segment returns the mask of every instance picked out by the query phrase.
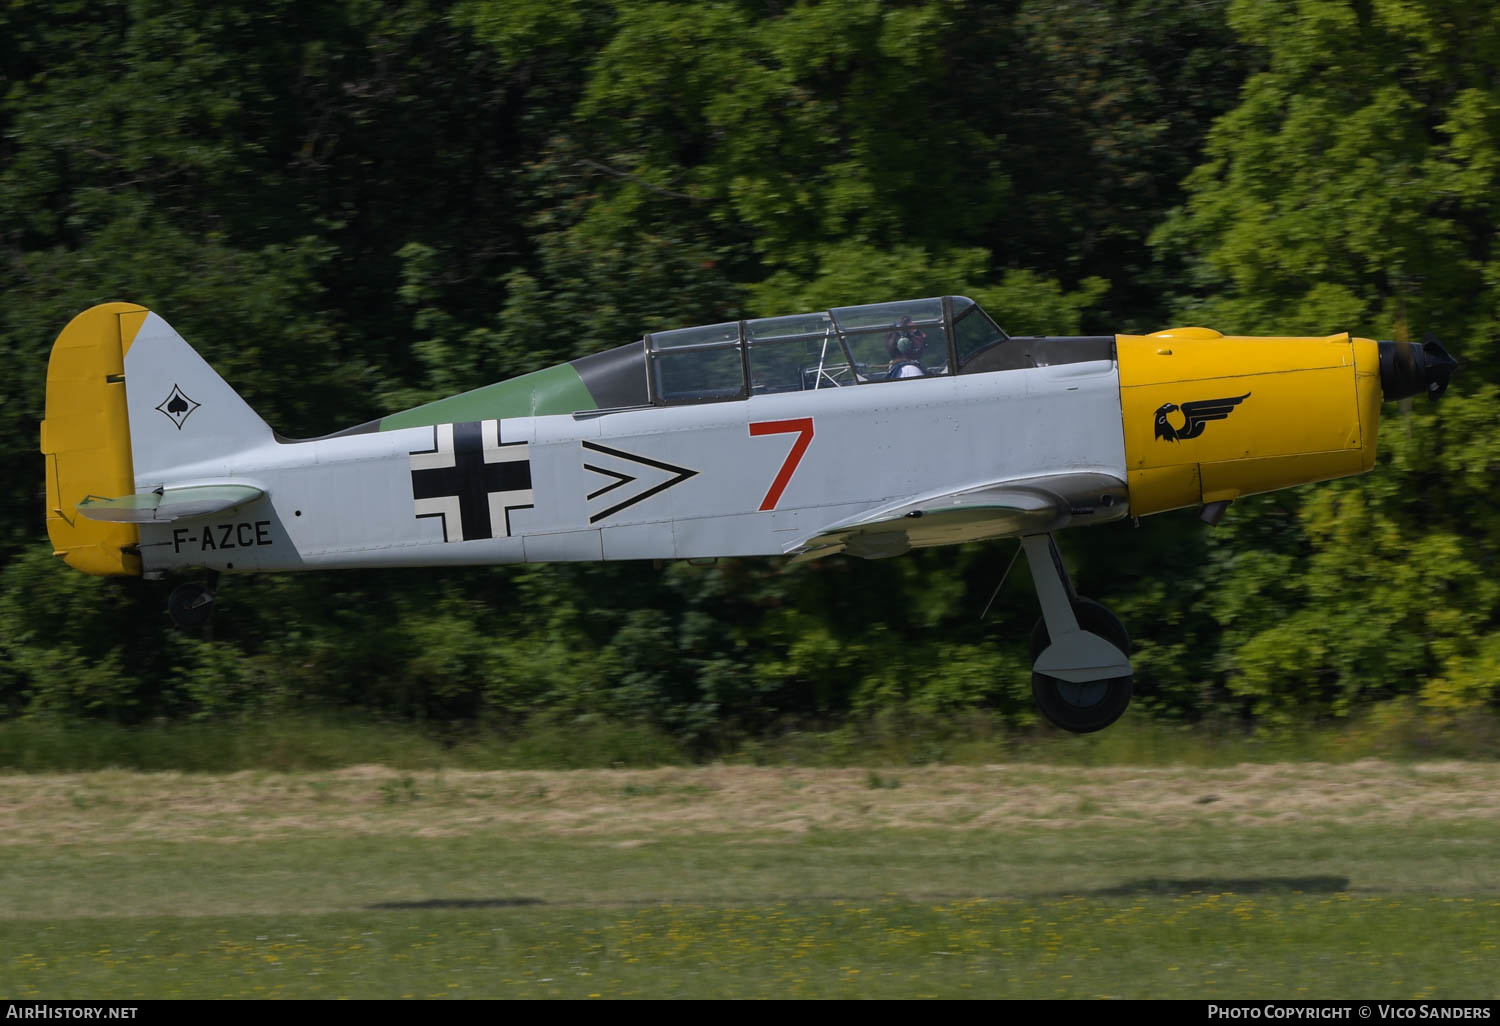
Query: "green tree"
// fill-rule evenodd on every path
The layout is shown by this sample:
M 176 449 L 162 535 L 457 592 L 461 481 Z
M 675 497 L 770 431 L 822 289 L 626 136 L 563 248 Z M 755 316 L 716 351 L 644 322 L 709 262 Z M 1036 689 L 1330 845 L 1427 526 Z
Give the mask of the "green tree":
M 1159 250 L 1187 262 L 1190 288 L 1177 299 L 1182 318 L 1230 331 L 1323 334 L 1342 329 L 1388 338 L 1430 330 L 1450 340 L 1466 362 L 1448 399 L 1435 411 L 1385 409 L 1381 467 L 1368 478 L 1251 504 L 1215 545 L 1215 612 L 1226 628 L 1222 658 L 1229 686 L 1259 712 L 1285 715 L 1307 703 L 1342 714 L 1358 699 L 1418 692 L 1437 704 L 1460 705 L 1495 698 L 1496 592 L 1483 568 L 1493 564 L 1500 525 L 1475 487 L 1495 468 L 1493 340 L 1496 336 L 1495 189 L 1500 19 L 1488 4 L 1401 0 L 1354 4 L 1324 0 L 1232 3 L 1229 22 L 1261 64 L 1245 84 L 1239 105 L 1217 122 L 1208 137 L 1205 162 L 1188 178 L 1189 202 L 1155 234 Z M 1271 514 L 1275 531 L 1253 522 Z
M 41 476 L 35 445 L 48 345 L 71 315 L 101 300 L 135 299 L 161 312 L 284 434 L 317 435 L 436 397 L 686 324 L 923 294 L 969 293 L 1018 333 L 1160 327 L 1171 263 L 1230 229 L 1190 206 L 1167 231 L 1155 268 L 1145 240 L 1174 204 L 1212 118 L 1230 107 L 1257 38 L 1240 43 L 1219 6 L 1132 2 L 843 2 L 534 0 L 237 2 L 195 10 L 154 0 L 0 5 L 0 356 L 0 453 L 7 500 L 0 508 L 0 698 L 4 708 L 139 720 L 287 708 L 358 707 L 400 717 L 516 724 L 539 713 L 641 719 L 710 749 L 729 733 L 903 703 L 930 710 L 982 704 L 1026 721 L 1025 637 L 1035 610 L 1020 573 L 983 624 L 976 620 L 1011 555 L 1008 546 L 974 546 L 879 563 L 837 560 L 787 573 L 760 561 L 714 567 L 570 566 L 236 579 L 225 586 L 212 642 L 171 632 L 161 611 L 165 584 L 81 580 L 50 559 L 29 508 Z M 1226 696 L 1200 686 L 1215 665 L 1219 629 L 1199 563 L 1227 564 L 1246 551 L 1177 520 L 1140 533 L 1127 553 L 1107 531 L 1067 540 L 1082 587 L 1128 612 L 1163 712 L 1188 717 Z M 1488 193 L 1488 107 L 1455 91 L 1448 131 L 1467 156 L 1429 172 L 1472 213 Z M 1445 668 L 1448 694 L 1470 695 L 1494 648 L 1480 635 L 1422 657 Z M 1484 474 L 1473 449 L 1467 495 L 1478 495 Z M 1310 546 L 1333 536 L 1309 520 Z

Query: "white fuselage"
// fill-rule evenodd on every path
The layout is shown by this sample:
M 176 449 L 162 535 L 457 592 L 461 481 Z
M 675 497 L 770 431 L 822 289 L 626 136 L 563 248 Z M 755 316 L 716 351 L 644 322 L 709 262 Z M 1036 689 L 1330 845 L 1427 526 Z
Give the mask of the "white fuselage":
M 746 400 L 372 431 L 297 442 L 265 440 L 224 457 L 136 473 L 138 491 L 231 481 L 262 488 L 265 497 L 223 514 L 141 527 L 140 549 L 146 573 L 200 566 L 228 572 L 559 561 L 780 555 L 832 522 L 892 501 L 998 480 L 1077 471 L 1126 477 L 1118 373 L 1114 361 L 1096 361 L 1020 370 L 936 377 L 753 397 Z M 169 419 L 155 413 L 154 430 L 175 430 Z

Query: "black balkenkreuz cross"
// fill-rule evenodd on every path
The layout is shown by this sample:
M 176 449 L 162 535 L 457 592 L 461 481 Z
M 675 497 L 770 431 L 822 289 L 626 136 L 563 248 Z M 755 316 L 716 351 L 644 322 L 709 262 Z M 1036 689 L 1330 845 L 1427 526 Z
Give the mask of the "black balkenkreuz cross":
M 415 514 L 418 518 L 441 517 L 445 543 L 494 538 L 499 526 L 505 537 L 510 536 L 510 513 L 514 510 L 532 508 L 533 499 L 528 442 L 501 443 L 499 436 L 499 420 L 434 425 L 433 448 L 409 453 Z

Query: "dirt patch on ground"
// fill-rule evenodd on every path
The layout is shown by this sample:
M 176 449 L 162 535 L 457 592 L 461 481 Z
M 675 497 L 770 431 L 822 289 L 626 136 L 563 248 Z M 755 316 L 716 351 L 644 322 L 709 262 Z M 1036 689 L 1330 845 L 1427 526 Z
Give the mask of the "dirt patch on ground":
M 726 766 L 630 771 L 404 773 L 370 765 L 324 773 L 149 774 L 122 772 L 0 776 L 0 846 L 98 842 L 129 839 L 251 841 L 273 835 L 449 836 L 495 831 L 596 837 L 621 847 L 648 844 L 653 837 L 701 833 L 796 833 L 813 829 L 996 830 L 1093 822 L 1167 826 L 1196 822 L 1277 828 L 1299 823 L 1362 825 L 1500 819 L 1500 764 L 1455 762 L 1402 764 L 1371 760 L 1349 764 L 1286 763 L 1225 768 L 1044 767 L 1028 764 L 894 769 L 797 769 Z

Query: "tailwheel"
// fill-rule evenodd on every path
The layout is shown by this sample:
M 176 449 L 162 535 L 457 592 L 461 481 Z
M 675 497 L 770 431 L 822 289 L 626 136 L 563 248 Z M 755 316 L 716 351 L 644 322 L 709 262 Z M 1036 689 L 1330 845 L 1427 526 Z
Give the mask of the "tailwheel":
M 1057 727 L 1075 733 L 1091 733 L 1109 726 L 1122 715 L 1130 703 L 1133 687 L 1133 674 L 1082 682 L 1068 681 L 1033 671 L 1032 688 L 1037 706 L 1046 718 Z M 1105 606 L 1092 600 L 1079 597 L 1072 607 L 1080 629 L 1103 638 L 1128 656 L 1130 649 L 1130 639 L 1122 622 Z M 1039 619 L 1032 632 L 1031 653 L 1033 661 L 1052 643 L 1044 619 Z
M 210 587 L 196 583 L 185 583 L 175 588 L 168 597 L 168 613 L 178 628 L 196 629 L 207 624 L 213 613 L 215 593 Z

